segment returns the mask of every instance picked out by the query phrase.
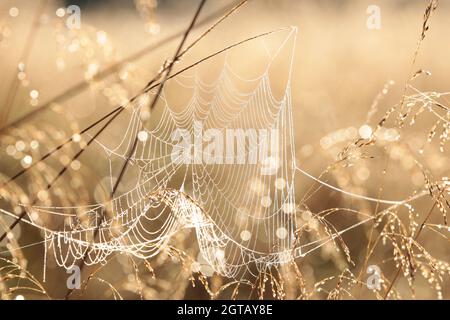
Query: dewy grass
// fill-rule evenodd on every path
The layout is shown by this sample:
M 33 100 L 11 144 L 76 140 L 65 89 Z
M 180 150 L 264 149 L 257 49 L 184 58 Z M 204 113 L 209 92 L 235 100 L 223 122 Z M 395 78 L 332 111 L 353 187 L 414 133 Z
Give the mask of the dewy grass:
M 181 299 L 194 294 L 192 288 L 201 286 L 202 298 L 257 299 L 401 299 L 418 297 L 448 299 L 449 263 L 447 259 L 450 228 L 447 219 L 450 189 L 447 145 L 450 129 L 449 92 L 420 91 L 419 81 L 433 77 L 431 72 L 416 66 L 432 26 L 433 15 L 438 9 L 438 1 L 431 0 L 426 7 L 417 44 L 408 75 L 397 103 L 387 103 L 385 97 L 397 86 L 389 81 L 367 110 L 366 123 L 358 129 L 352 127 L 336 130 L 319 139 L 321 148 L 294 145 L 292 110 L 298 107 L 291 95 L 290 77 L 280 101 L 273 93 L 272 63 L 291 42 L 295 44 L 296 27 L 261 33 L 221 47 L 186 64 L 182 61 L 199 46 L 208 44 L 210 34 L 232 22 L 239 8 L 245 16 L 253 8 L 244 1 L 237 2 L 200 35 L 189 41 L 203 7 L 209 1 L 202 1 L 175 52 L 149 80 L 130 66 L 135 57 L 125 59 L 129 64 L 121 69 L 122 62 L 111 60 L 112 40 L 101 30 L 69 32 L 70 42 L 60 29 L 56 40 L 65 45 L 56 63 L 62 68 L 66 50 L 80 53 L 85 67 L 85 80 L 40 109 L 53 111 L 47 120 L 33 120 L 40 110 L 1 131 L 0 216 L 0 295 L 2 299 L 21 299 L 102 298 Z M 244 128 L 281 129 L 282 145 L 275 172 L 261 178 L 251 173 L 260 172 L 259 163 L 234 163 L 218 168 L 215 163 L 179 163 L 170 160 L 171 134 L 179 129 L 195 136 L 196 132 L 189 126 L 201 120 L 210 129 Z M 270 62 L 263 76 L 249 80 L 241 77 L 227 61 L 214 85 L 188 74 L 244 46 L 253 56 L 257 41 L 262 41 Z M 103 115 L 90 118 L 87 125 L 65 109 L 64 103 L 89 89 L 116 104 Z M 137 5 L 149 33 L 156 33 L 158 12 L 153 2 L 138 1 Z M 196 92 L 181 113 L 171 108 L 169 101 L 186 89 Z M 328 162 L 319 175 L 312 174 L 302 155 Z M 389 185 L 396 162 L 407 169 L 407 177 L 398 175 L 398 185 Z M 3 121 L 17 107 L 10 98 L 20 91 L 7 92 Z M 276 51 L 267 41 L 269 37 L 288 35 Z M 20 63 L 20 76 L 12 82 L 24 84 L 26 68 Z M 102 160 L 106 163 L 106 179 L 97 179 Z M 128 87 L 137 77 L 140 87 L 132 95 Z M 164 91 L 172 82 L 180 84 L 179 92 Z M 406 197 L 395 199 L 395 195 L 400 187 L 409 193 Z M 370 176 L 378 176 L 381 180 L 368 186 Z M 153 49 L 145 51 L 145 59 L 153 59 Z M 105 70 L 99 72 L 101 56 L 105 59 Z M 37 91 L 30 95 L 33 103 L 40 97 Z M 26 61 L 32 50 L 26 46 Z M 124 128 L 122 136 L 117 135 L 118 128 Z M 156 118 L 161 125 L 151 127 Z M 430 163 L 441 169 L 434 171 Z M 117 78 L 105 79 L 115 73 Z

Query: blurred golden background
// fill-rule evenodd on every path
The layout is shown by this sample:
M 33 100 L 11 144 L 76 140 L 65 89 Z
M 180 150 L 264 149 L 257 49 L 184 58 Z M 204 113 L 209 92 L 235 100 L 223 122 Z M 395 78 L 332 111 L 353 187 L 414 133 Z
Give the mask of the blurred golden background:
M 175 71 L 225 47 L 252 36 L 285 27 L 298 26 L 293 63 L 291 88 L 295 136 L 296 163 L 302 170 L 342 190 L 376 199 L 399 200 L 436 186 L 435 194 L 414 200 L 413 211 L 406 207 L 390 209 L 405 226 L 399 248 L 380 238 L 387 219 L 374 227 L 371 221 L 342 235 L 354 264 L 347 261 L 345 249 L 336 250 L 333 241 L 286 266 L 277 267 L 279 285 L 267 283 L 264 293 L 257 286 L 236 285 L 240 280 L 195 271 L 188 259 L 199 260 L 195 234 L 186 230 L 177 233 L 169 243 L 185 253 L 181 255 L 164 252 L 146 262 L 113 253 L 105 266 L 88 266 L 83 271 L 83 281 L 89 273 L 95 279 L 81 292 L 75 292 L 71 298 L 108 299 L 121 297 L 129 299 L 287 298 L 325 298 L 358 299 L 391 298 L 450 298 L 448 230 L 445 220 L 449 185 L 445 183 L 450 171 L 449 151 L 442 147 L 450 119 L 447 99 L 450 45 L 448 41 L 450 3 L 442 0 L 429 21 L 430 28 L 415 55 L 423 29 L 424 13 L 430 2 L 422 0 L 281 0 L 253 0 L 246 3 L 207 34 L 173 67 Z M 172 56 L 200 1 L 153 0 L 145 1 L 50 1 L 2 0 L 0 4 L 0 71 L 1 180 L 6 181 L 79 131 L 137 94 Z M 27 204 L 36 194 L 42 206 L 78 206 L 99 203 L 108 199 L 108 163 L 101 147 L 94 143 L 75 164 L 69 160 L 79 149 L 73 144 L 11 184 L 0 186 L 0 208 L 20 215 L 20 203 Z M 67 273 L 49 255 L 44 262 L 43 232 L 20 222 L 12 234 L 0 243 L 1 269 L 0 292 L 3 298 L 65 298 Z M 322 232 L 306 213 L 315 214 L 331 208 L 347 208 L 373 216 L 390 206 L 353 197 L 326 187 L 297 170 L 295 184 L 300 223 Z M 360 138 L 370 141 L 379 122 L 390 108 L 399 104 L 412 108 L 425 106 L 412 126 L 410 114 L 404 126 L 396 122 L 396 113 L 388 118 L 376 141 L 358 147 L 358 151 L 342 161 L 340 152 Z M 191 42 L 238 2 L 208 0 L 186 42 Z M 265 53 L 261 46 L 250 43 L 238 48 L 239 70 L 251 77 L 261 73 Z M 10 271 L 7 260 L 20 264 L 19 279 L 29 278 L 25 269 L 44 287 L 45 293 L 21 289 L 14 290 L 17 280 L 4 278 Z M 113 122 L 100 141 L 111 146 L 122 137 L 130 116 L 128 112 Z M 366 289 L 367 265 L 376 265 L 381 268 L 384 281 L 381 291 Z M 68 14 L 63 8 L 77 4 L 81 9 L 81 29 L 69 31 L 65 25 Z M 342 214 L 329 218 L 338 231 L 361 221 L 361 217 Z M 204 63 L 202 74 L 214 78 L 223 67 L 219 58 Z M 274 89 L 285 90 L 286 68 L 269 73 Z M 380 10 L 380 29 L 370 29 L 366 24 L 372 13 L 366 10 L 375 4 Z M 71 168 L 55 185 L 51 194 L 40 193 L 64 165 Z M 427 254 L 412 245 L 415 256 L 408 258 L 408 244 L 423 227 L 418 242 Z M 430 106 L 430 97 L 439 101 L 442 119 L 438 124 Z M 3 213 L 0 217 L 1 233 L 15 220 Z M 117 189 L 121 193 L 128 191 L 134 182 L 124 179 Z M 82 147 L 94 130 L 76 140 Z M 403 272 L 396 277 L 400 262 Z M 417 70 L 425 70 L 410 80 Z M 121 162 L 112 164 L 118 170 Z M 173 99 L 181 98 L 173 91 Z M 47 273 L 43 283 L 44 265 Z M 431 210 L 431 216 L 421 225 Z M 49 220 L 46 225 L 58 224 Z M 437 260 L 428 259 L 428 253 Z

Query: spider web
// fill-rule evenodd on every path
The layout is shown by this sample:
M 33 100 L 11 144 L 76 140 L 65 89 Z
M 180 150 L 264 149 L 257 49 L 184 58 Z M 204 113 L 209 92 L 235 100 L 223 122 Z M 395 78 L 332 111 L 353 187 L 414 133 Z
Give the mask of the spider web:
M 302 244 L 296 242 L 295 232 L 297 228 L 295 214 L 299 208 L 295 200 L 295 174 L 298 169 L 296 164 L 291 91 L 291 75 L 293 64 L 297 29 L 292 27 L 282 42 L 272 51 L 263 43 L 269 59 L 260 75 L 251 79 L 239 75 L 226 55 L 219 76 L 213 81 L 204 80 L 197 69 L 190 75 L 177 76 L 171 83 L 169 88 L 164 90 L 145 130 L 140 132 L 140 124 L 148 112 L 148 105 L 153 93 L 145 94 L 132 103 L 130 117 L 121 139 L 117 144 L 111 146 L 100 140 L 96 140 L 109 161 L 111 186 L 114 181 L 113 161 L 126 161 L 135 136 L 140 136 L 139 144 L 130 158 L 130 165 L 139 173 L 126 179 L 136 179 L 133 189 L 102 203 L 88 206 L 68 207 L 49 207 L 33 206 L 29 211 L 64 219 L 64 230 L 53 230 L 43 226 L 28 215 L 30 223 L 45 231 L 45 250 L 52 253 L 59 265 L 69 269 L 79 259 L 83 258 L 88 265 L 106 262 L 107 257 L 115 252 L 125 253 L 145 259 L 155 256 L 165 248 L 173 235 L 183 229 L 192 228 L 195 232 L 201 254 L 216 272 L 233 279 L 248 269 L 249 264 L 255 264 L 258 270 L 285 263 L 313 251 L 347 231 L 371 219 L 369 218 L 321 239 Z M 175 147 L 173 133 L 184 128 L 195 141 L 199 132 L 214 129 L 226 136 L 226 130 L 262 130 L 275 131 L 278 135 L 261 137 L 243 147 L 244 154 L 236 153 L 230 158 L 226 154 L 221 163 L 204 163 L 205 151 L 194 152 L 194 162 L 188 164 L 173 160 L 172 154 Z M 282 95 L 274 93 L 271 72 L 279 68 L 280 60 L 286 69 Z M 172 102 L 168 90 L 188 95 L 187 103 Z M 273 157 L 269 147 L 268 139 L 279 148 Z M 252 164 L 245 160 L 255 155 L 260 161 Z M 271 174 L 266 174 L 265 169 L 270 169 Z M 98 237 L 93 236 L 98 228 Z

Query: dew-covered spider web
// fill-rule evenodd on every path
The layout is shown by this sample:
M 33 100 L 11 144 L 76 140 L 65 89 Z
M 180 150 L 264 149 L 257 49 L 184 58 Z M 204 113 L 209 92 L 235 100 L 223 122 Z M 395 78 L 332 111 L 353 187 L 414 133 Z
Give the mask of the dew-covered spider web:
M 299 171 L 296 163 L 291 79 L 297 31 L 293 28 L 285 32 L 276 45 L 268 44 L 267 39 L 260 40 L 264 58 L 247 56 L 237 59 L 241 53 L 232 50 L 219 59 L 210 61 L 176 77 L 167 83 L 155 109 L 150 112 L 148 106 L 155 93 L 144 94 L 128 106 L 128 120 L 118 140 L 113 143 L 104 141 L 100 136 L 95 141 L 109 165 L 111 190 L 118 173 L 112 164 L 129 160 L 130 173 L 124 176 L 130 189 L 115 195 L 112 199 L 90 206 L 52 207 L 34 206 L 28 209 L 28 222 L 45 231 L 45 254 L 52 254 L 59 265 L 69 268 L 82 258 L 88 265 L 106 262 L 111 254 L 121 252 L 145 259 L 155 256 L 170 243 L 171 237 L 183 229 L 194 229 L 201 254 L 214 271 L 232 279 L 249 270 L 249 265 L 256 265 L 258 270 L 289 262 L 319 248 L 345 232 L 372 219 L 368 217 L 355 224 L 313 241 L 299 243 L 295 231 L 300 228 L 295 217 L 300 207 L 295 198 L 295 176 Z M 36 217 L 50 216 L 63 221 L 63 227 L 55 230 L 37 221 Z M 220 67 L 213 78 L 201 75 L 208 64 Z M 137 136 L 139 143 L 130 157 L 129 152 Z M 243 76 L 249 67 L 252 77 Z M 140 126 L 145 121 L 145 130 Z

